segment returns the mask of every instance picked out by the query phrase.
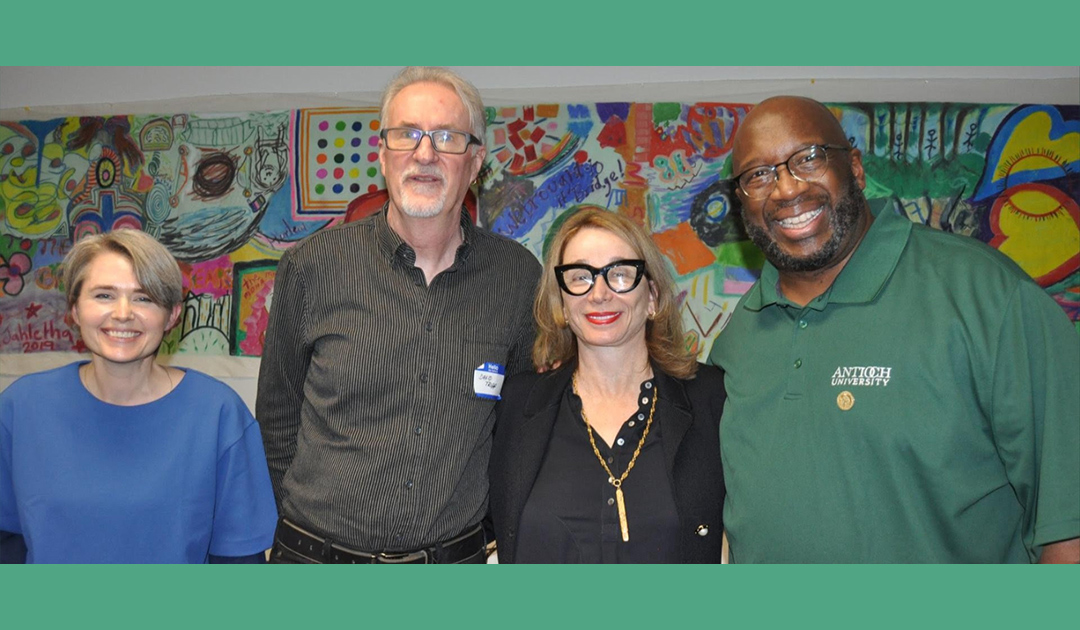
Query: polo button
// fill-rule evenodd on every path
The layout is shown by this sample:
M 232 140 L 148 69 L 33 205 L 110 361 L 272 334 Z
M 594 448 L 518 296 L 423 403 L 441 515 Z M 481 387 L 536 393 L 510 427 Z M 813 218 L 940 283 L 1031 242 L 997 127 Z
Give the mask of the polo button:
M 708 525 L 702 524 L 697 527 L 696 531 L 697 535 L 703 537 L 708 535 L 709 529 Z
M 799 327 L 800 329 L 804 329 L 808 327 L 808 322 L 804 319 L 799 321 Z
M 796 359 L 793 365 L 796 369 L 800 368 L 802 364 L 802 360 L 800 359 Z

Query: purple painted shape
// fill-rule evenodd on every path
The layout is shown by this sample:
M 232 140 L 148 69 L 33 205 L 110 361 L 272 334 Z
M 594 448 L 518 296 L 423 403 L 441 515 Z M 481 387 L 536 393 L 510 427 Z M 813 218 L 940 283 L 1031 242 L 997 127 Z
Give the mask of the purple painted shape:
M 630 103 L 596 103 L 595 107 L 598 119 L 605 124 L 613 116 L 618 118 L 623 121 L 627 120 L 629 116 Z

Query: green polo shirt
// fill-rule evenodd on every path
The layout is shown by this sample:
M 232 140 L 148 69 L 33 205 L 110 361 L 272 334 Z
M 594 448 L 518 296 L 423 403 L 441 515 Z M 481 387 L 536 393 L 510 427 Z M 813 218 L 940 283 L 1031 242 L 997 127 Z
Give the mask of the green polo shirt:
M 708 361 L 726 370 L 727 399 L 720 431 L 727 496 L 723 517 L 734 562 L 1036 562 L 1043 544 L 1080 535 L 1080 336 L 1058 305 L 1008 258 L 978 241 L 913 224 L 890 205 L 874 209 L 876 220 L 830 290 L 803 308 L 779 294 L 777 269 L 767 264 L 715 343 Z

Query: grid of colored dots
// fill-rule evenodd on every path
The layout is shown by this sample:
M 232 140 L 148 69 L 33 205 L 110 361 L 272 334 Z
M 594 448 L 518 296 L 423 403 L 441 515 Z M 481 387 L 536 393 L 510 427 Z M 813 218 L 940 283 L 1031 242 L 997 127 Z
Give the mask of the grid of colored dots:
M 350 193 L 356 195 L 364 191 L 375 192 L 380 186 L 370 180 L 378 177 L 379 172 L 376 166 L 362 167 L 363 161 L 373 163 L 378 161 L 379 131 L 380 125 L 378 120 L 329 119 L 318 121 L 317 128 L 326 135 L 314 139 L 319 150 L 314 152 L 314 160 L 320 167 L 314 173 L 317 180 L 331 179 L 340 181 L 317 181 L 311 190 L 316 194 L 322 195 Z M 366 154 L 361 150 L 365 143 L 371 150 Z M 365 177 L 369 178 L 368 182 L 349 181 Z M 342 151 L 348 147 L 354 151 Z M 344 168 L 348 163 L 354 166 Z

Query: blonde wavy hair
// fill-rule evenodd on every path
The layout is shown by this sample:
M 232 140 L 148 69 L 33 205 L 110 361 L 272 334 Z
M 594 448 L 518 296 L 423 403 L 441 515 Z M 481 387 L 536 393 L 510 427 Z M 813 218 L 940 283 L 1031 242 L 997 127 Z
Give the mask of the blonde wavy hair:
M 577 356 L 576 338 L 566 321 L 563 309 L 563 296 L 553 269 L 561 263 L 566 244 L 583 228 L 592 227 L 605 230 L 624 240 L 645 263 L 646 279 L 650 281 L 656 292 L 656 312 L 654 317 L 646 323 L 645 334 L 649 357 L 664 372 L 677 378 L 689 379 L 694 377 L 698 365 L 695 356 L 686 349 L 682 322 L 675 296 L 675 285 L 664 257 L 644 229 L 622 214 L 595 207 L 584 207 L 567 218 L 558 229 L 545 256 L 543 273 L 534 304 L 534 312 L 537 328 L 533 351 L 534 366 L 540 369 L 567 362 Z

